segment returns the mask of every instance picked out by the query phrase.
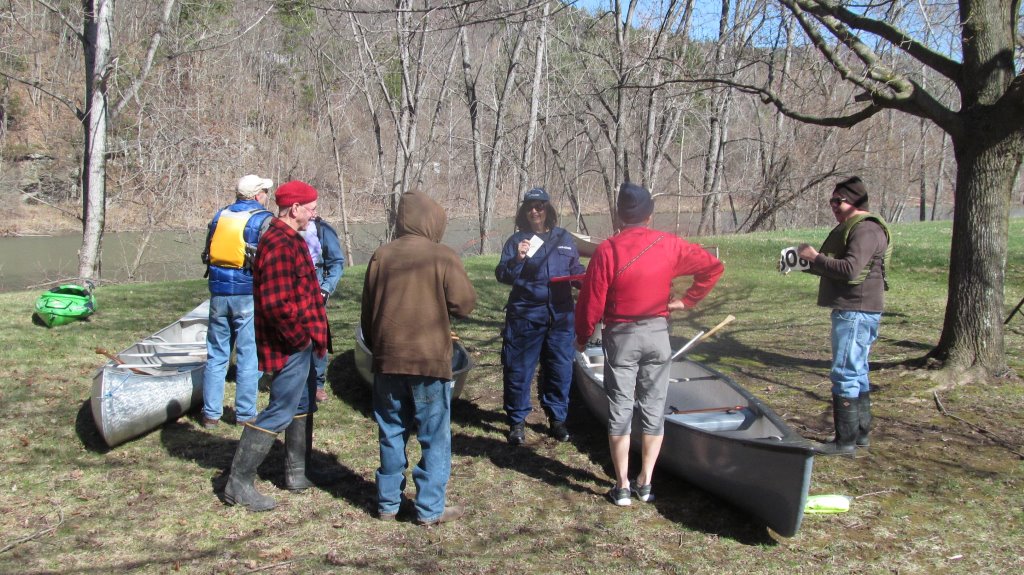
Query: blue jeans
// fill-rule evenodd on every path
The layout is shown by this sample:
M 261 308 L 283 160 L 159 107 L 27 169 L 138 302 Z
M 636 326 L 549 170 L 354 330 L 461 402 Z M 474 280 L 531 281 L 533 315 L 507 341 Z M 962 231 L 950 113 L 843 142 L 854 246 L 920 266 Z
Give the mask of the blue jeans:
M 233 345 L 236 353 L 236 379 L 235 408 L 237 421 L 242 422 L 255 418 L 259 379 L 263 373 L 259 370 L 254 329 L 254 304 L 252 295 L 214 295 L 210 298 L 209 323 L 207 333 L 207 351 L 208 357 L 203 376 L 203 416 L 210 419 L 220 419 L 223 413 L 225 379 Z
M 418 519 L 429 522 L 438 519 L 444 512 L 447 486 L 451 468 L 451 438 L 450 417 L 451 381 L 424 376 L 396 375 L 375 373 L 374 377 L 373 400 L 374 415 L 379 427 L 380 468 L 376 472 L 378 496 L 378 510 L 381 514 L 398 513 L 406 482 L 405 470 L 408 466 L 406 447 L 410 434 L 415 430 L 421 449 L 421 458 L 413 472 L 413 479 L 417 490 L 415 502 Z
M 567 416 L 569 395 L 573 372 L 574 336 L 574 314 L 570 313 L 541 322 L 507 314 L 503 335 L 502 359 L 503 369 L 503 394 L 504 406 L 509 424 L 523 423 L 532 410 L 530 388 L 539 362 L 541 368 L 537 390 L 541 405 L 549 418 L 555 421 L 565 421 Z
M 832 384 L 832 394 L 851 399 L 859 397 L 860 393 L 868 392 L 870 388 L 868 376 L 869 370 L 868 359 L 871 347 L 877 338 L 881 315 L 880 313 L 843 310 L 833 310 L 831 314 L 832 329 L 831 340 L 833 359 L 830 377 Z
M 315 372 L 316 384 L 316 389 L 324 389 L 325 385 L 328 359 L 328 354 L 325 354 L 321 359 L 314 354 L 312 360 Z
M 296 416 L 316 412 L 315 395 L 315 372 L 312 368 L 312 359 L 315 354 L 313 344 L 311 343 L 303 349 L 291 355 L 283 368 L 275 373 L 271 382 L 269 405 L 250 423 L 256 427 L 269 432 L 278 433 L 286 429 Z

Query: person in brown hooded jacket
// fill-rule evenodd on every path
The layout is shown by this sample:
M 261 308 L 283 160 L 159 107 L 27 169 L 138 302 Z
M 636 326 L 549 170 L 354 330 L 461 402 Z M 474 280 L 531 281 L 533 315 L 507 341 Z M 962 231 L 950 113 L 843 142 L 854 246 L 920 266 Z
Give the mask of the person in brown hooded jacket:
M 460 507 L 446 506 L 446 493 L 451 467 L 450 407 L 452 370 L 451 316 L 462 318 L 470 315 L 476 303 L 476 294 L 459 257 L 451 248 L 440 244 L 447 222 L 443 209 L 427 195 L 418 191 L 404 193 L 398 206 L 396 239 L 376 250 L 367 266 L 362 297 L 361 326 L 366 343 L 372 353 L 374 415 L 379 427 L 380 466 L 376 474 L 379 518 L 386 520 L 397 518 L 405 486 L 405 470 L 408 466 L 406 443 L 409 434 L 415 430 L 423 455 L 412 473 L 417 492 L 415 503 L 418 524 L 431 525 L 456 519 L 465 513 Z

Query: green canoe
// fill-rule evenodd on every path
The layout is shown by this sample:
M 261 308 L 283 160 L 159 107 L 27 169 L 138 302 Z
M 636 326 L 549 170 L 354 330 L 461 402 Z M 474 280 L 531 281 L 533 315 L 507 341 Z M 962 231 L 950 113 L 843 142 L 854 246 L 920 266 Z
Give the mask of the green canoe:
M 85 287 L 73 284 L 65 284 L 44 293 L 35 301 L 35 314 L 46 327 L 51 327 L 63 325 L 85 318 L 95 312 L 96 303 L 90 286 Z

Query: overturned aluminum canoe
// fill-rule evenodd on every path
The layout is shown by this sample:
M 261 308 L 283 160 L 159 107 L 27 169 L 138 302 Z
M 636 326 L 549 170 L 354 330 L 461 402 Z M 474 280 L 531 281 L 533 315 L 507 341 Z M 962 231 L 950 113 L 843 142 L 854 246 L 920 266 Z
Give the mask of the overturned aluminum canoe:
M 452 363 L 453 374 L 452 389 L 452 399 L 459 398 L 467 381 L 469 372 L 475 365 L 464 346 L 458 340 L 452 339 L 453 348 Z M 372 363 L 372 354 L 366 345 L 361 328 L 356 328 L 356 343 L 354 353 L 357 370 L 365 383 L 371 386 L 373 382 Z
M 591 236 L 575 232 L 570 232 L 576 245 L 578 251 L 581 257 L 592 257 L 598 246 L 602 240 L 592 238 Z
M 665 435 L 658 466 L 728 501 L 757 518 L 780 535 L 790 537 L 796 534 L 801 524 L 811 476 L 814 452 L 811 443 L 794 432 L 767 406 L 728 377 L 697 362 L 682 359 L 673 362 L 666 410 Z M 608 421 L 608 404 L 603 385 L 603 350 L 599 347 L 591 347 L 575 356 L 576 384 L 590 410 L 602 421 Z M 631 445 L 633 450 L 640 452 L 639 424 L 634 421 Z
M 112 447 L 150 431 L 168 421 L 172 421 L 202 402 L 203 373 L 206 359 L 206 336 L 208 324 L 209 304 L 207 300 L 175 322 L 117 354 L 115 360 L 108 361 L 95 376 L 92 390 L 91 407 L 96 425 L 106 443 Z

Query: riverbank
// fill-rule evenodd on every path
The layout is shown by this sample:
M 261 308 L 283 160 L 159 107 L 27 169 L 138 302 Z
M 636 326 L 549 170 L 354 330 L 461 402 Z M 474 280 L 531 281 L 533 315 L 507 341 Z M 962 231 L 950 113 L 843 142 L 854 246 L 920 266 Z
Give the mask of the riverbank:
M 313 465 L 343 478 L 338 484 L 293 495 L 283 490 L 283 448 L 275 447 L 260 470 L 258 488 L 278 499 L 278 508 L 262 515 L 223 505 L 217 496 L 240 432 L 228 423 L 206 431 L 192 414 L 111 450 L 98 438 L 88 406 L 91 377 L 105 359 L 93 352 L 96 347 L 118 350 L 167 324 L 207 296 L 202 280 L 100 286 L 97 292 L 99 311 L 88 321 L 49 330 L 30 324 L 33 292 L 0 293 L 0 305 L 13 312 L 0 317 L 0 403 L 9 415 L 0 422 L 0 465 L 4 470 L 0 501 L 0 573 L 112 572 L 125 573 L 735 573 L 755 574 L 937 573 L 1008 573 L 1021 571 L 1024 497 L 1024 393 L 1018 378 L 1006 378 L 934 392 L 925 374 L 906 369 L 902 363 L 923 354 L 938 338 L 944 313 L 949 224 L 894 225 L 897 246 L 880 338 L 872 354 L 875 424 L 869 455 L 859 458 L 817 457 L 810 493 L 852 496 L 851 511 L 837 515 L 808 515 L 795 538 L 778 538 L 738 510 L 663 471 L 654 473 L 655 502 L 619 509 L 604 499 L 612 473 L 604 428 L 573 397 L 569 419 L 571 443 L 554 442 L 544 434 L 546 423 L 538 405 L 528 420 L 528 445 L 515 449 L 506 444 L 501 388 L 500 333 L 507 288 L 492 279 L 497 256 L 471 257 L 464 260 L 481 300 L 472 318 L 454 325 L 477 365 L 460 400 L 453 403 L 453 461 L 449 500 L 470 509 L 464 520 L 427 530 L 405 522 L 382 523 L 373 516 L 377 437 L 368 389 L 358 378 L 351 353 L 365 265 L 349 267 L 328 310 L 335 346 L 328 370 L 329 399 L 317 414 Z M 690 355 L 726 373 L 770 405 L 796 432 L 815 440 L 829 439 L 828 312 L 813 305 L 817 282 L 804 274 L 779 275 L 775 267 L 780 248 L 803 240 L 822 239 L 825 229 L 718 238 L 726 274 L 705 302 L 672 321 L 674 347 L 732 313 L 738 319 Z M 1006 299 L 1024 284 L 1024 222 L 1015 219 L 1011 230 Z M 1024 371 L 1024 317 L 1018 315 L 1007 328 L 1010 367 Z M 409 460 L 419 459 L 414 441 Z

